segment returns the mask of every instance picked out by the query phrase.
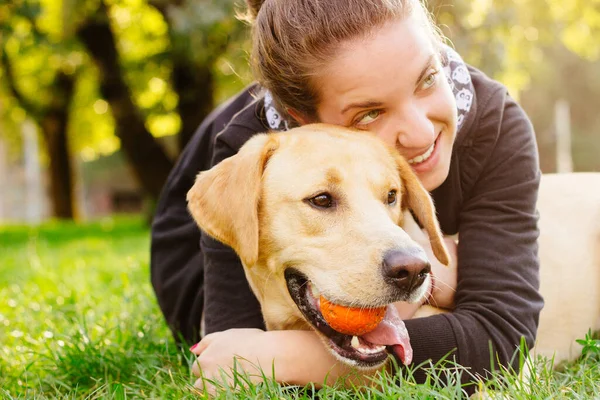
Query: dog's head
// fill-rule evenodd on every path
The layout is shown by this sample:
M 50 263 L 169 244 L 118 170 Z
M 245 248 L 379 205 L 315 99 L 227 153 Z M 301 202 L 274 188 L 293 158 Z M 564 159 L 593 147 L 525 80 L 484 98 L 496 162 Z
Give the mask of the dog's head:
M 422 248 L 413 241 L 403 228 L 409 209 L 427 231 L 435 255 L 443 264 L 448 264 L 448 255 L 443 242 L 431 199 L 403 158 L 371 134 L 322 124 L 304 126 L 284 133 L 257 135 L 246 143 L 237 154 L 208 171 L 200 173 L 188 196 L 189 209 L 202 230 L 235 250 L 241 259 L 253 290 L 261 304 L 268 329 L 315 329 L 338 358 L 347 363 L 361 367 L 377 367 L 387 359 L 387 348 L 395 351 L 408 364 L 412 353 L 404 325 L 390 304 L 399 301 L 417 302 L 428 292 L 431 284 L 429 263 Z M 320 295 L 337 304 L 368 308 L 388 306 L 386 317 L 373 332 L 357 337 L 336 332 L 327 323 L 319 310 Z

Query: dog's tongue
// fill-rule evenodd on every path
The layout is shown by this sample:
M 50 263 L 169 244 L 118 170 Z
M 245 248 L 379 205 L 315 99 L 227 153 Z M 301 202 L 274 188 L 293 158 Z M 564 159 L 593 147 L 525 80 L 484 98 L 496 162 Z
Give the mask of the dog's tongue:
M 403 321 L 400 317 L 395 306 L 391 303 L 387 308 L 384 318 L 374 330 L 361 336 L 365 340 L 371 343 L 379 345 L 393 346 L 394 351 L 405 366 L 412 362 L 413 353 L 408 332 Z

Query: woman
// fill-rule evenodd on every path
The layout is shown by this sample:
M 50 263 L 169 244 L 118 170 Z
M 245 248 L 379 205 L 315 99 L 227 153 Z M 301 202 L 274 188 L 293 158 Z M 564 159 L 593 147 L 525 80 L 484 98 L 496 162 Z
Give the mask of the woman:
M 458 260 L 456 283 L 449 277 L 443 279 L 457 290 L 453 296 L 439 301 L 455 303 L 453 313 L 405 321 L 414 351 L 414 365 L 427 360 L 437 361 L 451 353 L 458 363 L 483 376 L 497 362 L 515 367 L 513 357 L 522 337 L 532 347 L 543 302 L 538 292 L 537 221 L 535 206 L 540 175 L 534 133 L 526 116 L 501 85 L 463 63 L 459 56 L 447 47 L 421 4 L 416 0 L 361 0 L 327 1 L 305 0 L 249 1 L 253 25 L 253 64 L 261 89 L 250 87 L 207 119 L 185 151 L 166 185 L 153 226 L 152 257 L 152 279 L 162 310 L 175 334 L 196 342 L 203 309 L 206 333 L 213 333 L 192 348 L 206 377 L 217 376 L 219 367 L 230 367 L 234 354 L 269 367 L 274 361 L 277 380 L 298 384 L 329 382 L 349 372 L 328 353 L 312 331 L 265 332 L 259 306 L 249 288 L 237 256 L 228 248 L 198 232 L 186 209 L 185 195 L 198 171 L 205 169 L 236 153 L 240 146 L 254 133 L 317 121 L 370 130 L 405 156 L 434 199 L 443 233 L 460 235 L 460 244 L 453 251 Z M 210 153 L 211 161 L 200 158 Z M 256 100 L 250 93 L 260 93 Z

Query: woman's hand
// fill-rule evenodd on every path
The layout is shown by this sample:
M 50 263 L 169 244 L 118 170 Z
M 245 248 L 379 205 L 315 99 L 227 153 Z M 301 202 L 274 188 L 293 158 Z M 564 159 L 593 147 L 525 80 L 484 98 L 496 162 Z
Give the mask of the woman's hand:
M 214 333 L 207 335 L 197 344 L 190 349 L 198 357 L 192 368 L 193 374 L 198 378 L 195 383 L 195 387 L 206 390 L 214 395 L 215 387 L 208 382 L 212 380 L 221 383 L 232 384 L 234 366 L 237 371 L 247 374 L 252 382 L 257 383 L 263 380 L 262 374 L 271 379 L 272 365 L 275 357 L 272 353 L 273 346 L 267 342 L 267 332 L 257 329 L 231 329 L 226 331 Z M 224 377 L 228 378 L 223 382 Z
M 214 395 L 216 388 L 206 380 L 211 380 L 232 385 L 232 370 L 234 366 L 234 356 L 236 360 L 235 367 L 242 370 L 249 375 L 250 380 L 255 383 L 264 381 L 263 375 L 268 379 L 275 378 L 276 382 L 303 386 L 312 382 L 318 389 L 325 383 L 332 385 L 341 377 L 350 374 L 352 382 L 361 381 L 364 373 L 353 370 L 338 361 L 326 347 L 314 331 L 264 331 L 257 329 L 232 329 L 207 335 L 195 346 L 190 349 L 198 357 L 192 370 L 197 379 L 194 386 Z M 274 370 L 275 377 L 271 376 Z M 227 382 L 223 382 L 224 376 Z

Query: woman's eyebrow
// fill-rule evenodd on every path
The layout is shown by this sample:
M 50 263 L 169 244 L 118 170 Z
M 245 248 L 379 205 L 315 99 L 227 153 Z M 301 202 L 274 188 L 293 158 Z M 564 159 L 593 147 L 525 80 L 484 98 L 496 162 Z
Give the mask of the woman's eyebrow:
M 425 65 L 416 81 L 415 86 L 418 86 L 421 81 L 428 70 L 431 66 L 435 60 L 435 56 L 434 54 L 430 54 L 427 60 Z
M 384 103 L 377 101 L 367 100 L 367 101 L 355 103 L 352 103 L 348 105 L 342 109 L 341 114 L 345 113 L 349 110 L 355 108 L 374 108 L 379 107 Z

